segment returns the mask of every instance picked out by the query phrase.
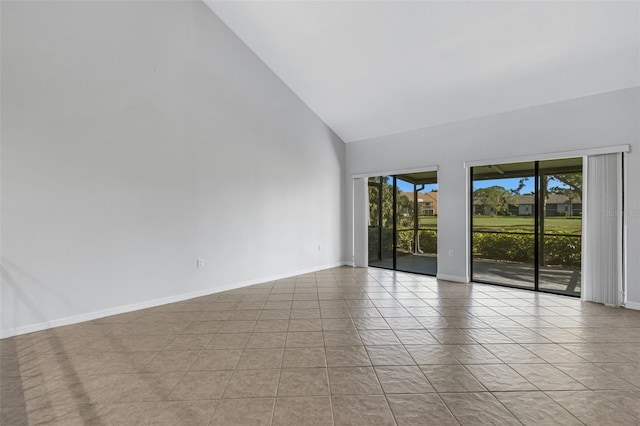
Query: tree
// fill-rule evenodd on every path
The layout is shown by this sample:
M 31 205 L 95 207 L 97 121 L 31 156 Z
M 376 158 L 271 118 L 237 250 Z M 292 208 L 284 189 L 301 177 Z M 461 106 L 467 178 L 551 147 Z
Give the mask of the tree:
M 555 188 L 568 189 L 580 194 L 582 193 L 582 172 L 575 172 L 577 173 L 557 174 L 549 175 L 549 180 L 559 182 L 565 186 L 563 187 L 553 187 L 549 189 L 552 190 Z
M 381 183 L 379 177 L 374 178 L 370 178 L 370 182 L 375 183 L 375 185 L 369 185 L 369 193 L 370 219 L 371 223 L 377 223 L 379 220 L 379 213 L 378 209 L 379 203 L 379 192 L 382 188 L 382 228 L 391 228 L 393 224 L 393 185 L 388 176 L 384 176 Z M 414 200 L 409 198 L 398 189 L 396 191 L 396 201 L 397 205 L 396 210 L 398 218 L 397 223 L 398 227 L 412 227 L 414 218 Z
M 517 205 L 518 203 L 517 198 L 512 191 L 510 191 L 501 186 L 492 186 L 490 187 L 476 189 L 473 194 L 474 202 L 478 202 L 482 207 L 485 212 L 488 208 L 491 213 L 501 215 L 507 215 L 509 205 Z
M 568 200 L 569 207 L 568 216 L 573 216 L 573 201 L 582 197 L 582 172 L 578 173 L 559 174 L 549 175 L 548 178 L 549 183 L 553 181 L 559 182 L 561 186 L 551 186 L 547 191 L 551 193 L 565 196 Z
M 524 177 L 519 180 L 519 183 L 517 188 L 508 191 L 513 195 L 516 196 L 521 195 L 520 193 L 522 189 L 526 186 L 526 182 L 530 179 L 528 177 Z
M 397 211 L 398 219 L 397 226 L 401 228 L 409 227 L 413 227 L 414 215 L 414 204 L 413 199 L 410 200 L 406 195 L 402 194 L 401 195 L 399 190 L 396 198 L 397 204 Z
M 377 185 L 369 185 L 369 196 L 370 214 L 372 222 L 378 223 L 379 213 L 379 191 L 382 190 L 382 203 L 381 207 L 382 213 L 382 223 L 378 225 L 384 228 L 391 228 L 393 223 L 393 185 L 388 176 L 384 176 L 381 183 L 379 177 L 374 178 L 370 178 L 370 182 L 373 182 Z

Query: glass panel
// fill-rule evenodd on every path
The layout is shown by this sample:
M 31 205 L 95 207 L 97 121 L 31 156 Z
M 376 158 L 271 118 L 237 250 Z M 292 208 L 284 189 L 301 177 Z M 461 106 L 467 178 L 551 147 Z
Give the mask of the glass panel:
M 368 257 L 370 266 L 375 266 L 375 263 L 381 261 L 381 239 L 380 230 L 381 220 L 380 215 L 381 211 L 380 202 L 380 177 L 371 177 L 368 182 L 369 204 L 368 242 Z
M 540 189 L 539 244 L 539 289 L 563 294 L 580 295 L 581 243 L 582 219 L 582 158 L 577 158 L 569 159 L 546 161 L 539 162 Z
M 377 177 L 369 178 L 369 266 L 388 268 L 393 270 L 393 185 L 392 178 L 388 176 Z
M 472 170 L 472 279 L 478 281 L 530 288 L 535 288 L 535 162 L 527 162 L 475 167 Z
M 400 175 L 396 177 L 397 191 L 396 203 L 397 223 L 396 227 L 397 235 L 396 269 L 403 271 L 432 275 L 437 275 L 437 176 L 435 171 Z

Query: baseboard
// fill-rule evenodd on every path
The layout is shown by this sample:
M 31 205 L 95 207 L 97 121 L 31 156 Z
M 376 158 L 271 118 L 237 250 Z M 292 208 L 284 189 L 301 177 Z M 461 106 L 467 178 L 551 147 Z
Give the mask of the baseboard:
M 624 306 L 626 308 L 636 310 L 640 310 L 640 303 L 638 302 L 631 302 L 627 301 Z
M 464 283 L 469 283 L 469 280 L 465 277 L 451 275 L 443 274 L 438 273 L 436 277 L 437 279 L 455 282 Z
M 272 275 L 230 284 L 218 287 L 205 289 L 173 296 L 164 297 L 142 302 L 110 308 L 34 324 L 12 328 L 0 331 L 0 339 L 16 336 L 62 326 L 70 325 L 115 315 L 163 305 L 178 302 L 253 285 L 277 280 L 319 271 L 346 265 L 351 265 L 351 262 L 341 261 L 335 263 Z

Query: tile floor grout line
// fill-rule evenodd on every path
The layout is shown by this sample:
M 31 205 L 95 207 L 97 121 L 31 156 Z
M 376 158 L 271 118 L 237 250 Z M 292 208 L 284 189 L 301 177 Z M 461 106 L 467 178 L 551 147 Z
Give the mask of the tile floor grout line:
M 625 395 L 629 398 L 640 394 L 640 390 L 628 374 L 622 375 L 621 370 L 610 372 L 599 365 L 635 365 L 631 355 L 640 342 L 640 338 L 633 335 L 639 327 L 615 327 L 613 320 L 606 320 L 607 326 L 598 327 L 595 321 L 600 318 L 617 318 L 612 311 L 605 309 L 596 309 L 588 305 L 577 305 L 573 302 L 556 297 L 536 297 L 535 301 L 528 298 L 521 299 L 521 292 L 504 290 L 496 291 L 484 286 L 478 286 L 474 295 L 469 291 L 474 289 L 474 285 L 458 286 L 446 286 L 436 281 L 424 281 L 412 274 L 390 277 L 370 269 L 359 271 L 349 268 L 335 268 L 322 277 L 317 273 L 300 276 L 292 281 L 284 282 L 280 292 L 274 292 L 278 280 L 271 283 L 262 290 L 263 284 L 221 293 L 208 303 L 220 303 L 211 307 L 212 311 L 223 312 L 236 312 L 236 314 L 227 314 L 228 319 L 222 320 L 219 328 L 210 335 L 209 341 L 200 348 L 197 356 L 193 359 L 177 381 L 166 393 L 168 398 L 215 337 L 226 334 L 218 332 L 223 326 L 225 321 L 229 321 L 229 330 L 242 325 L 234 321 L 248 321 L 254 314 L 253 310 L 260 311 L 254 313 L 257 317 L 252 326 L 246 333 L 248 337 L 240 349 L 240 357 L 248 349 L 250 336 L 258 334 L 283 331 L 272 331 L 268 328 L 255 330 L 261 314 L 269 310 L 264 309 L 271 295 L 281 294 L 285 297 L 274 298 L 275 304 L 271 307 L 278 309 L 277 300 L 288 301 L 289 305 L 284 307 L 288 316 L 284 342 L 276 386 L 276 393 L 271 411 L 270 423 L 275 423 L 275 416 L 278 400 L 279 387 L 281 383 L 285 352 L 289 335 L 296 332 L 288 329 L 295 312 L 296 320 L 304 318 L 305 312 L 320 326 L 319 332 L 322 339 L 322 347 L 325 357 L 325 372 L 329 395 L 329 410 L 332 420 L 335 424 L 335 414 L 333 404 L 334 395 L 331 391 L 331 381 L 328 374 L 330 368 L 355 368 L 350 366 L 340 367 L 329 367 L 326 354 L 327 348 L 326 333 L 330 331 L 339 334 L 346 324 L 351 324 L 350 331 L 361 340 L 354 345 L 338 346 L 347 348 L 355 346 L 363 348 L 369 365 L 362 367 L 372 371 L 382 394 L 364 394 L 358 392 L 344 396 L 380 395 L 384 396 L 388 410 L 394 421 L 398 421 L 397 414 L 391 407 L 390 397 L 397 394 L 385 392 L 377 368 L 389 368 L 398 367 L 392 359 L 388 367 L 386 359 L 378 366 L 372 361 L 370 348 L 395 346 L 410 357 L 405 361 L 400 359 L 400 364 L 412 362 L 409 366 L 418 369 L 425 381 L 433 388 L 433 392 L 423 392 L 422 395 L 438 395 L 438 399 L 453 418 L 458 419 L 441 396 L 450 392 L 439 392 L 417 361 L 416 356 L 409 351 L 411 331 L 422 333 L 434 340 L 434 343 L 426 343 L 438 347 L 450 355 L 457 366 L 461 366 L 471 377 L 476 378 L 470 367 L 477 370 L 488 364 L 472 362 L 477 352 L 473 347 L 481 351 L 477 356 L 487 354 L 496 359 L 493 364 L 505 366 L 513 371 L 527 383 L 531 384 L 533 389 L 526 391 L 509 390 L 505 391 L 488 391 L 485 385 L 479 382 L 485 392 L 471 390 L 453 392 L 460 395 L 469 394 L 488 394 L 498 401 L 498 405 L 515 417 L 518 422 L 523 421 L 501 401 L 495 395 L 499 393 L 504 395 L 525 392 L 540 393 L 551 400 L 573 418 L 578 419 L 575 410 L 583 410 L 580 405 L 570 411 L 548 395 L 548 391 L 541 390 L 541 386 L 535 384 L 513 367 L 519 365 L 548 365 L 561 371 L 574 382 L 582 384 L 590 382 L 592 379 L 588 372 L 580 381 L 570 374 L 560 367 L 571 364 L 583 364 L 602 372 L 612 379 L 619 379 L 633 388 L 629 390 L 614 390 L 622 393 L 619 397 L 606 390 L 599 389 L 599 385 L 584 386 L 588 389 L 577 391 L 566 391 L 581 394 L 598 394 L 603 403 L 607 401 L 620 408 L 622 400 L 616 399 Z M 169 320 L 172 314 L 178 313 L 177 318 L 189 317 L 186 312 L 198 312 L 197 317 L 187 322 L 185 328 L 175 333 L 168 333 L 172 338 L 160 349 L 137 351 L 129 351 L 123 348 L 114 353 L 131 356 L 137 352 L 156 352 L 149 359 L 142 363 L 132 372 L 122 374 L 125 384 L 131 382 L 136 374 L 142 374 L 163 352 L 190 351 L 179 347 L 175 350 L 167 348 L 181 336 L 187 336 L 183 332 L 199 319 L 203 319 L 204 312 L 209 312 L 207 303 L 192 305 L 187 302 L 180 302 L 173 308 L 142 310 L 140 315 L 131 317 L 127 322 L 120 323 L 112 328 L 99 327 L 94 336 L 82 327 L 78 329 L 79 334 L 74 334 L 74 329 L 68 327 L 63 335 L 69 338 L 69 351 L 73 352 L 79 345 L 73 339 L 90 341 L 109 336 L 128 325 L 143 324 L 140 319 L 156 313 L 163 314 Z M 598 352 L 601 348 L 612 343 L 604 330 L 620 330 L 614 335 L 613 344 L 619 344 L 622 352 L 618 361 L 607 362 L 603 357 L 606 352 Z M 526 351 L 539 358 L 542 363 L 530 362 L 507 362 L 509 358 L 518 355 L 508 355 L 510 345 Z M 535 337 L 528 339 L 533 341 L 529 343 L 511 338 L 507 332 L 510 325 L 535 336 L 539 336 L 545 342 L 537 342 Z M 381 330 L 395 339 L 396 343 L 390 342 L 380 345 L 383 340 L 369 340 L 374 344 L 367 345 L 362 336 L 370 333 L 369 339 Z M 538 307 L 537 312 L 532 309 L 522 310 L 523 315 L 512 323 L 506 321 L 509 317 L 505 315 L 509 307 L 519 308 L 524 306 Z M 435 336 L 442 336 L 455 331 L 468 335 L 469 342 L 441 341 Z M 24 339 L 28 344 L 43 350 L 36 358 L 40 358 L 44 352 L 47 356 L 54 352 L 37 338 Z M 423 322 L 417 319 L 426 317 L 443 320 L 443 328 L 431 329 Z M 239 358 L 230 372 L 231 374 L 224 387 L 219 402 L 224 399 L 224 395 L 231 379 L 238 370 Z M 368 317 L 364 310 L 358 318 L 353 316 L 354 310 L 369 309 L 377 313 L 377 317 Z M 490 311 L 479 310 L 480 315 L 475 315 L 473 310 L 477 305 L 478 309 L 487 308 L 497 315 L 482 315 Z M 491 345 L 503 345 L 507 358 L 500 358 L 499 353 L 500 347 L 496 346 L 491 350 Z M 575 357 L 564 363 L 560 358 L 562 351 Z M 436 315 L 418 315 L 423 307 L 430 309 Z M 631 410 L 621 407 L 625 416 L 640 417 Z M 300 348 L 315 347 L 313 339 L 309 338 Z M 125 409 L 129 402 L 110 402 L 121 407 L 117 409 Z M 327 319 L 323 313 L 324 309 L 340 309 L 345 311 L 327 312 Z M 154 406 L 159 406 L 166 398 L 149 402 Z M 217 408 L 212 411 L 209 423 L 213 423 Z M 316 333 L 316 331 L 305 331 L 306 327 L 301 327 L 300 333 Z M 500 342 L 499 336 L 502 336 L 511 343 Z M 384 324 L 387 328 L 379 329 L 376 323 Z M 563 325 L 562 318 L 572 322 Z M 603 359 L 602 362 L 592 362 L 591 359 Z M 589 358 L 583 358 L 579 353 L 588 354 Z M 461 352 L 450 352 L 456 348 L 460 348 Z M 626 318 L 635 318 L 629 314 L 625 312 Z M 551 314 L 545 314 L 544 309 L 550 310 Z M 223 346 L 223 349 L 230 350 L 231 346 Z M 477 335 L 481 340 L 474 339 L 472 335 Z M 409 319 L 413 321 L 417 328 L 414 328 Z M 543 353 L 545 358 L 540 357 L 537 353 Z M 134 337 L 141 334 L 135 333 L 129 337 Z M 337 342 L 338 343 L 354 343 L 349 341 Z M 99 330 L 110 330 L 103 334 Z M 97 376 L 110 375 L 106 372 Z M 593 314 L 596 320 L 589 320 Z M 614 388 L 619 385 L 605 385 Z M 339 318 L 347 314 L 349 318 Z M 469 347 L 468 351 L 463 351 L 464 347 Z M 388 356 L 398 356 L 390 352 Z M 498 340 L 493 342 L 494 334 Z M 340 316 L 337 318 L 330 318 L 334 315 Z M 238 397 L 226 399 L 244 399 Z M 433 330 L 440 330 L 436 335 Z M 256 350 L 265 349 L 257 346 Z M 253 293 L 252 289 L 260 290 Z M 483 301 L 476 304 L 475 300 Z M 406 395 L 421 395 L 410 393 Z M 189 399 L 181 402 L 193 401 Z M 327 290 L 320 291 L 321 287 Z M 302 322 L 296 325 L 305 325 Z M 107 349 L 108 354 L 113 352 Z M 59 417 L 67 414 L 58 414 Z M 471 320 L 469 324 L 464 323 Z

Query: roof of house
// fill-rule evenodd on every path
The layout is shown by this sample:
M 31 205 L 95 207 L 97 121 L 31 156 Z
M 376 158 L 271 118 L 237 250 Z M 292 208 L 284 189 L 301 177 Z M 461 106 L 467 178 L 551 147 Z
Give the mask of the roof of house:
M 565 195 L 555 194 L 549 194 L 547 197 L 547 204 L 568 204 L 569 200 Z M 534 195 L 521 195 L 517 197 L 518 205 L 534 205 Z M 578 198 L 571 199 L 573 204 L 580 203 L 582 202 L 579 196 Z M 480 200 L 476 199 L 474 201 L 474 205 L 481 205 L 483 204 Z
M 432 192 L 420 193 L 419 191 L 418 196 L 418 201 L 421 202 L 433 202 L 437 203 L 437 192 Z M 413 192 L 400 192 L 399 196 L 405 196 L 410 199 L 408 200 L 413 200 L 414 194 Z
M 547 197 L 547 204 L 565 204 L 569 202 L 569 200 L 567 196 L 559 194 L 549 194 Z M 534 204 L 534 195 L 521 195 L 517 197 L 519 204 Z M 580 203 L 581 201 L 580 196 L 571 200 L 572 203 Z

